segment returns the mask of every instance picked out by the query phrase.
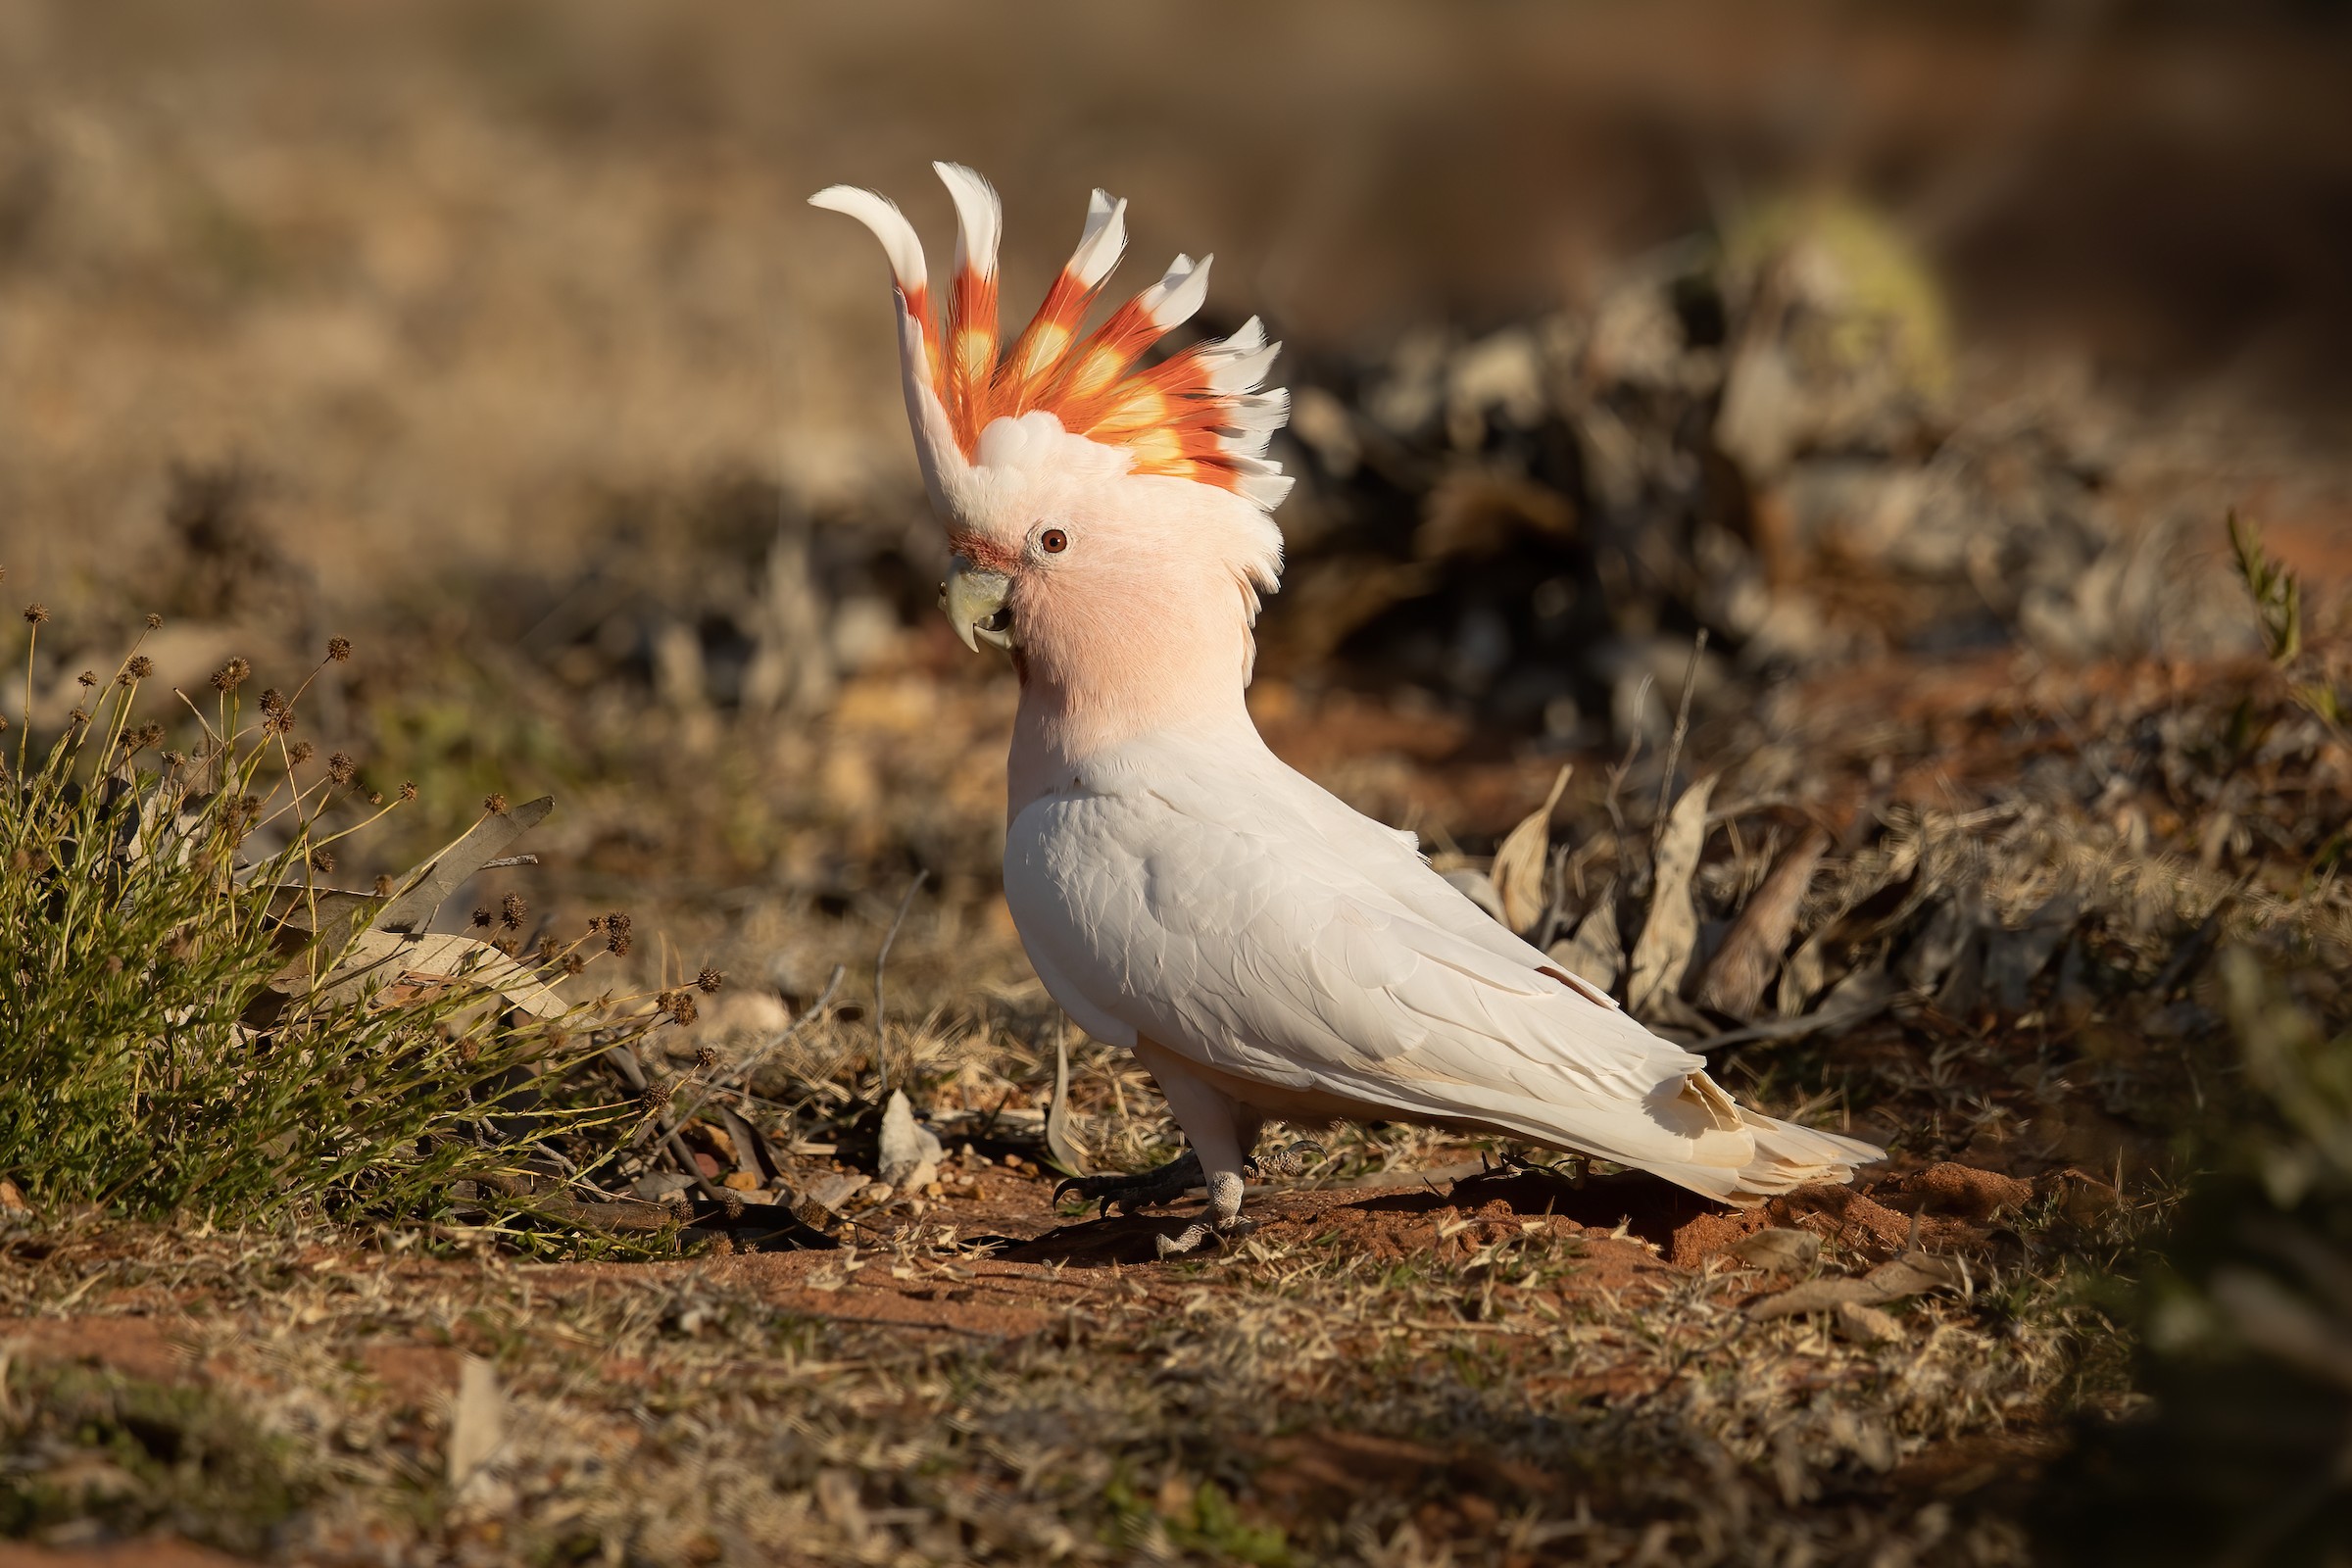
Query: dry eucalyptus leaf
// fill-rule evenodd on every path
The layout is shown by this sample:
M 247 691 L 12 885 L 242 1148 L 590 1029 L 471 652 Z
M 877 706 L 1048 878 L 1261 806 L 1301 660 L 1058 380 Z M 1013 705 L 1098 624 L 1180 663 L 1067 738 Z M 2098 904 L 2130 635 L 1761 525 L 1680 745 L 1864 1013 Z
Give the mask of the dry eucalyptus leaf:
M 461 1485 L 495 1457 L 505 1439 L 505 1400 L 492 1362 L 470 1354 L 462 1358 L 460 1386 L 453 1406 L 447 1453 L 447 1477 L 453 1486 Z
M 1638 1016 L 1654 1010 L 1657 1000 L 1677 990 L 1698 936 L 1698 921 L 1690 887 L 1706 838 L 1708 802 L 1715 780 L 1709 777 L 1690 786 L 1672 808 L 1657 853 L 1650 910 L 1632 951 L 1628 1008 Z
M 1503 907 L 1494 883 L 1486 873 L 1470 867 L 1458 867 L 1441 873 L 1444 879 L 1498 923 L 1503 921 Z
M 517 838 L 546 818 L 555 806 L 551 795 L 514 806 L 502 813 L 488 813 L 447 847 L 397 880 L 398 893 L 374 916 L 371 929 L 382 931 L 416 931 L 426 925 L 444 901 L 488 861 L 501 857 Z
M 1818 1259 L 1821 1244 L 1818 1234 L 1803 1229 L 1774 1228 L 1750 1234 L 1729 1250 L 1744 1262 L 1759 1268 L 1790 1272 L 1810 1267 Z
M 887 1103 L 879 1138 L 878 1174 L 882 1182 L 899 1189 L 918 1189 L 935 1179 L 943 1149 L 938 1137 L 915 1121 L 907 1098 L 903 1090 L 894 1090 Z
M 1836 1326 L 1842 1336 L 1858 1344 L 1877 1346 L 1898 1343 L 1904 1336 L 1899 1320 L 1877 1307 L 1858 1300 L 1841 1300 L 1834 1310 Z
M 1573 773 L 1572 765 L 1561 766 L 1541 808 L 1519 822 L 1501 844 L 1494 858 L 1491 876 L 1502 913 L 1502 923 L 1524 936 L 1541 920 L 1549 903 L 1544 886 L 1548 858 L 1550 818 Z
M 1572 974 L 1604 992 L 1613 990 L 1625 965 L 1615 913 L 1615 882 L 1611 882 L 1578 926 L 1572 938 L 1554 944 L 1546 955 Z
M 1843 1303 L 1874 1305 L 1937 1289 L 1967 1292 L 1970 1282 L 1965 1264 L 1956 1259 L 1932 1255 L 1914 1250 L 1879 1266 L 1863 1277 L 1812 1280 L 1750 1303 L 1745 1310 L 1749 1319 L 1760 1320 L 1810 1312 L 1841 1310 Z
M 496 993 L 512 1005 L 543 1019 L 566 1016 L 571 1007 L 526 965 L 487 943 L 451 933 L 412 936 L 399 932 L 370 930 L 360 934 L 345 948 L 320 989 L 321 999 L 353 1003 L 372 993 L 378 1002 L 405 1000 L 433 990 L 460 987 Z M 287 996 L 302 992 L 312 983 L 307 967 L 299 963 L 272 980 L 271 988 Z
M 1056 1039 L 1056 1072 L 1053 1100 L 1045 1121 L 1045 1138 L 1052 1158 L 1065 1175 L 1083 1176 L 1088 1173 L 1082 1151 L 1071 1132 L 1068 1107 L 1069 1088 L 1069 1065 L 1066 1035 Z
M 1764 989 L 1780 960 L 1816 869 L 1830 843 L 1829 835 L 1815 827 L 1784 855 L 1734 922 L 1709 964 L 1693 1000 L 1719 1012 L 1742 1019 L 1754 1016 Z

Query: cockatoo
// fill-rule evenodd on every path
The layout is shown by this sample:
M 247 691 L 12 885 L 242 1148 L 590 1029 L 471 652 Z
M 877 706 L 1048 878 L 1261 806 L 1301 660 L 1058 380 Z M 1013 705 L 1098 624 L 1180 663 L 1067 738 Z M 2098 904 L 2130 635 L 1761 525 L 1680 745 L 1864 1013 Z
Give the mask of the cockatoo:
M 1031 322 L 1004 350 L 998 320 L 999 198 L 971 169 L 936 164 L 959 220 L 943 319 L 935 324 L 924 249 L 906 218 L 878 193 L 834 185 L 809 200 L 863 222 L 883 244 L 895 282 L 903 390 L 924 481 L 953 552 L 941 602 L 961 642 L 1009 650 L 1021 685 L 1009 755 L 1004 891 L 1027 955 L 1050 995 L 1092 1037 L 1132 1051 L 1162 1092 L 1192 1152 L 1156 1173 L 1081 1181 L 1078 1191 L 1129 1209 L 1204 1186 L 1206 1216 L 1159 1245 L 1180 1252 L 1243 1227 L 1244 1172 L 1265 1120 L 1394 1119 L 1506 1137 L 1644 1169 L 1714 1199 L 1744 1206 L 1802 1184 L 1844 1181 L 1882 1150 L 1746 1109 L 1708 1077 L 1702 1058 L 1644 1030 L 1606 994 L 1497 924 L 1426 863 L 1414 835 L 1364 817 L 1272 755 L 1245 707 L 1260 597 L 1277 589 L 1283 541 L 1271 514 L 1293 482 L 1265 455 L 1289 397 L 1263 385 L 1276 352 L 1258 320 L 1144 366 L 1145 353 L 1201 307 L 1211 260 L 1184 257 L 1089 333 L 1082 321 L 1125 248 L 1125 203 L 1095 190 L 1078 244 Z

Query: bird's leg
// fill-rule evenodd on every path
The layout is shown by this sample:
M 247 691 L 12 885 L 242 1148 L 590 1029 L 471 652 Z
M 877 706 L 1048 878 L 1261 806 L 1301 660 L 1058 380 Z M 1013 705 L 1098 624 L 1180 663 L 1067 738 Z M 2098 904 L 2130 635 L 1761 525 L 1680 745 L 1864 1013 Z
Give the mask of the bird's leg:
M 1262 1118 L 1191 1070 L 1182 1057 L 1147 1039 L 1139 1039 L 1135 1048 L 1137 1058 L 1152 1075 L 1197 1153 L 1208 1197 L 1207 1214 L 1173 1236 L 1160 1235 L 1154 1244 L 1160 1257 L 1191 1253 L 1204 1243 L 1245 1233 L 1250 1226 L 1242 1217 L 1244 1153 L 1255 1143 Z
M 1055 1187 L 1054 1200 L 1057 1206 L 1064 1197 L 1073 1193 L 1088 1202 L 1100 1201 L 1100 1213 L 1107 1217 L 1114 1209 L 1127 1216 L 1149 1207 L 1173 1203 L 1192 1188 L 1203 1185 L 1205 1180 L 1198 1153 L 1188 1149 L 1184 1153 L 1155 1168 L 1141 1172 L 1066 1178 Z

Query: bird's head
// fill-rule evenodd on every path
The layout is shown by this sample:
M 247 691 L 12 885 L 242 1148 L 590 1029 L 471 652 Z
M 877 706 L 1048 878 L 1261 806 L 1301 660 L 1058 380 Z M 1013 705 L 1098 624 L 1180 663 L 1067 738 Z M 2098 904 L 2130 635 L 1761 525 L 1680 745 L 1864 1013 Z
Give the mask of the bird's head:
M 961 640 L 1011 649 L 1025 680 L 1054 688 L 1074 704 L 1135 704 L 1150 690 L 1207 682 L 1237 690 L 1248 681 L 1258 595 L 1275 589 L 1281 565 L 1281 535 L 1269 514 L 1293 483 L 1263 453 L 1288 414 L 1288 393 L 1260 385 L 1277 351 L 1254 318 L 1225 340 L 1195 344 L 1147 367 L 1145 354 L 1201 306 L 1211 260 L 1179 256 L 1163 277 L 1083 334 L 1084 318 L 1123 251 L 1125 203 L 1094 191 L 1080 241 L 1032 321 L 1006 349 L 999 345 L 997 260 L 1002 212 L 994 189 L 968 168 L 935 164 L 958 215 L 958 241 L 942 322 L 933 322 L 925 259 L 918 237 L 895 205 L 871 191 L 835 185 L 810 202 L 859 220 L 883 242 L 896 283 L 904 391 L 925 483 L 955 553 L 941 602 Z

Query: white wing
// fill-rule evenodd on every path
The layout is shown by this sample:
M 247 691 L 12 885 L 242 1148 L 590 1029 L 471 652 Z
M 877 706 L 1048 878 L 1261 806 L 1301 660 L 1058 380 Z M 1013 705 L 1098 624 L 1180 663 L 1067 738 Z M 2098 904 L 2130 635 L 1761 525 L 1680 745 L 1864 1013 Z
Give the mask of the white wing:
M 1385 1107 L 1401 1117 L 1491 1126 L 1651 1169 L 1725 1197 L 1770 1175 L 1746 1170 L 1783 1125 L 1741 1110 L 1705 1079 L 1703 1059 L 1647 1032 L 1599 994 L 1563 981 L 1544 956 L 1490 920 L 1387 829 L 1359 815 L 1256 747 L 1155 737 L 1081 768 L 1081 786 L 1024 808 L 1007 834 L 1006 898 L 1042 979 L 1084 1028 L 1116 1044 L 1143 1035 L 1204 1064 L 1251 1081 Z M 1874 1157 L 1867 1147 L 1837 1139 L 1850 1159 Z

